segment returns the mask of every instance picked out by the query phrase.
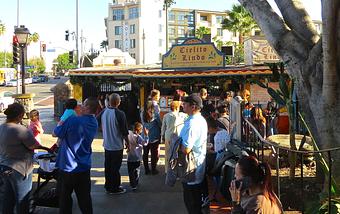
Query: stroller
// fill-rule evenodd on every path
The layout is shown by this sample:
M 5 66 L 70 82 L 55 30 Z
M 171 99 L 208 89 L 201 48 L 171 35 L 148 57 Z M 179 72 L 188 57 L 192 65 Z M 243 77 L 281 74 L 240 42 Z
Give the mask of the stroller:
M 58 200 L 57 182 L 52 185 L 46 185 L 53 180 L 57 181 L 58 175 L 58 171 L 55 167 L 55 162 L 56 154 L 46 153 L 44 154 L 37 154 L 36 158 L 39 164 L 39 167 L 37 171 L 38 176 L 36 189 L 32 192 L 31 196 L 30 205 L 30 211 L 29 213 L 33 214 L 37 206 L 49 207 L 53 207 L 57 208 L 59 207 L 58 202 L 59 198 Z M 42 178 L 45 181 L 41 182 Z

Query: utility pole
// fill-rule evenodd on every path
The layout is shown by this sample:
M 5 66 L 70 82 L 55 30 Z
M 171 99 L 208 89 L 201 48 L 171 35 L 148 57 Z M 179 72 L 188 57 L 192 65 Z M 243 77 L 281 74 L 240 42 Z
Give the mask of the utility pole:
M 78 45 L 78 34 L 79 36 L 78 31 L 78 14 L 79 16 L 78 12 L 79 8 L 78 0 L 76 0 L 76 53 L 77 57 L 76 60 L 77 64 L 77 68 L 79 68 L 79 58 L 80 60 Z
M 19 94 L 20 92 L 20 80 L 19 82 L 20 76 L 20 72 L 19 74 L 20 68 L 20 64 L 21 63 L 17 64 L 17 82 L 16 93 Z M 14 31 L 17 27 L 21 26 L 19 24 L 19 0 L 17 0 L 17 26 L 14 27 Z

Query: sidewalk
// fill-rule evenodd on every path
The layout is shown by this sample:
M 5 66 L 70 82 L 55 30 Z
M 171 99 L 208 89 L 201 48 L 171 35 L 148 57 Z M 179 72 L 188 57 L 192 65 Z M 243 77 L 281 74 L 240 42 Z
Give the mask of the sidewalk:
M 143 167 L 141 167 L 141 172 L 140 185 L 137 191 L 133 192 L 129 186 L 129 180 L 127 171 L 126 154 L 125 154 L 122 166 L 120 171 L 122 178 L 122 185 L 127 188 L 127 193 L 120 195 L 107 195 L 103 186 L 105 181 L 104 174 L 104 151 L 102 145 L 102 139 L 98 134 L 92 145 L 93 154 L 92 159 L 91 179 L 92 183 L 92 189 L 91 193 L 93 202 L 94 213 L 107 214 L 111 213 L 124 214 L 129 214 L 133 213 L 140 214 L 185 214 L 186 210 L 184 205 L 182 193 L 182 185 L 178 182 L 173 188 L 169 187 L 164 184 L 165 179 L 164 172 L 164 145 L 161 145 L 161 155 L 159 163 L 160 174 L 156 175 L 145 175 Z M 53 107 L 39 106 L 37 108 L 40 112 L 45 133 L 42 137 L 43 144 L 47 146 L 52 146 L 57 140 L 51 136 L 52 131 L 56 125 L 53 116 Z M 229 208 L 225 206 L 221 206 L 217 204 L 211 204 L 211 213 L 228 213 Z M 53 214 L 58 213 L 58 209 L 52 208 L 38 207 L 36 213 L 43 214 Z M 77 214 L 80 213 L 75 195 L 74 194 L 73 213 Z M 37 182 L 37 174 L 34 174 L 33 182 Z

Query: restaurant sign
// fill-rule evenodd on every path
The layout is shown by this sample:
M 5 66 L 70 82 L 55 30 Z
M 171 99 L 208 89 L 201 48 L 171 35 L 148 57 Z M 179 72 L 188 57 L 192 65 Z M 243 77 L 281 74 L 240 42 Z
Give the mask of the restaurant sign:
M 162 57 L 162 69 L 177 69 L 200 68 L 220 68 L 225 66 L 225 55 L 217 49 L 213 43 L 205 43 L 201 40 L 195 38 L 186 40 L 181 44 L 177 45 L 173 45 L 169 51 Z

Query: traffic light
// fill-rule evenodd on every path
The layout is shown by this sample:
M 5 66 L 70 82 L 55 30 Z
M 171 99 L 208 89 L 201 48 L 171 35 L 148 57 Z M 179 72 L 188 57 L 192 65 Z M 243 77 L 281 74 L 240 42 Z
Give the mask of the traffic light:
M 46 52 L 46 44 L 42 44 L 41 46 L 42 52 Z
M 13 64 L 19 64 L 20 62 L 20 48 L 18 40 L 16 36 L 13 36 Z
M 68 41 L 69 41 L 69 30 L 66 30 L 65 33 L 65 40 Z
M 69 63 L 73 63 L 73 51 L 69 51 Z

